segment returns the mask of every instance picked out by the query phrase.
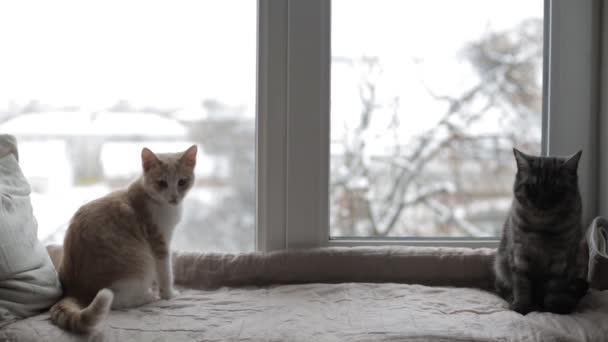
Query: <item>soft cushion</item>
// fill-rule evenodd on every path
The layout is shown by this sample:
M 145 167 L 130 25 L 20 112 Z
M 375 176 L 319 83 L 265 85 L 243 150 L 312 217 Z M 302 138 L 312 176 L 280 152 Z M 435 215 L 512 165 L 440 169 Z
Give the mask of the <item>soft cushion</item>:
M 572 341 L 605 342 L 608 337 L 608 292 L 593 291 L 583 299 L 576 312 L 571 315 L 560 315 L 534 312 L 524 316 L 509 310 L 505 301 L 492 293 L 478 289 L 441 287 L 387 283 L 379 284 L 359 283 L 322 284 L 307 284 L 236 288 L 225 287 L 210 291 L 187 289 L 170 301 L 158 301 L 135 309 L 112 311 L 93 334 L 88 336 L 68 333 L 50 323 L 48 313 L 13 323 L 0 332 L 0 341 L 127 341 L 140 342 L 157 341 L 289 341 L 342 342 L 359 341 L 482 342 L 499 341 L 556 342 Z
M 598 289 L 604 290 L 608 289 L 608 220 L 599 216 L 594 219 L 589 228 L 588 233 L 589 257 L 589 273 L 588 278 L 592 287 Z
M 223 286 L 239 286 L 325 282 L 333 283 L 348 282 L 388 282 L 443 286 L 473 287 L 483 289 L 492 289 L 494 281 L 492 265 L 496 249 L 488 248 L 411 247 L 400 246 L 377 246 L 373 247 L 339 247 L 276 251 L 267 253 L 257 252 L 235 254 L 215 253 L 173 252 L 173 267 L 176 284 L 190 288 L 211 289 Z M 590 260 L 589 280 L 593 288 L 599 290 L 608 289 L 608 256 L 605 249 L 597 243 L 590 241 Z M 52 245 L 47 247 L 51 256 L 57 264 L 61 258 L 62 246 Z M 605 222 L 604 226 L 598 223 L 597 227 L 608 227 L 608 221 L 597 220 L 593 222 Z
M 37 341 L 183 341 L 420 341 L 592 341 L 605 342 L 608 335 L 608 291 L 591 290 L 582 300 L 575 313 L 568 315 L 535 312 L 524 316 L 508 309 L 508 304 L 498 296 L 484 289 L 491 286 L 491 265 L 494 249 L 387 247 L 358 247 L 354 248 L 332 248 L 264 253 L 248 253 L 237 255 L 209 253 L 174 253 L 175 280 L 183 293 L 170 301 L 159 301 L 131 310 L 112 311 L 95 332 L 88 336 L 68 333 L 51 324 L 47 313 L 10 324 L 0 331 L 0 340 Z M 62 251 L 60 246 L 49 246 L 54 261 L 60 261 Z M 279 283 L 311 283 L 292 285 L 270 285 Z M 449 285 L 467 286 L 476 288 L 453 287 Z
M 173 268 L 176 284 L 185 287 L 201 289 L 211 289 L 223 286 L 238 286 L 326 282 L 332 283 L 347 282 L 382 282 L 411 283 L 436 286 L 456 286 L 488 289 L 493 287 L 492 261 L 495 250 L 488 248 L 471 249 L 467 248 L 455 248 L 388 246 L 375 247 L 340 247 L 243 253 L 237 254 L 215 253 L 173 252 Z M 62 246 L 52 245 L 47 247 L 54 262 L 58 264 L 61 259 Z
M 0 135 L 0 328 L 15 319 L 34 315 L 54 304 L 61 295 L 61 288 L 56 271 L 46 250 L 37 238 L 37 223 L 34 217 L 30 200 L 30 187 L 19 167 L 16 141 L 14 137 L 7 135 Z

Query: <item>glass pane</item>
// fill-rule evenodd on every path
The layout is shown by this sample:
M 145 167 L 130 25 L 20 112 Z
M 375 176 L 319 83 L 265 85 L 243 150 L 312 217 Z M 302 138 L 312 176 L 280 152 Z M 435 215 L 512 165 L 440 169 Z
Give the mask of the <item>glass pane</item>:
M 440 0 L 418 1 L 386 0 L 332 0 L 332 15 L 330 223 L 332 237 L 493 237 L 498 235 L 510 204 L 515 168 L 512 151 L 514 146 L 530 153 L 540 153 L 541 129 L 543 33 L 543 0 L 470 0 L 456 1 Z
M 255 132 L 256 2 L 249 0 L 235 2 L 187 0 L 87 1 L 42 1 L 13 1 L 0 3 L 0 124 L 0 132 L 16 134 L 20 144 L 22 169 L 32 184 L 32 201 L 39 224 L 39 238 L 45 243 L 61 243 L 69 220 L 80 205 L 116 189 L 125 187 L 141 173 L 140 151 L 144 145 L 156 152 L 182 151 L 195 142 L 199 148 L 195 186 L 185 200 L 183 218 L 174 235 L 173 248 L 185 250 L 244 251 L 254 250 L 255 170 Z

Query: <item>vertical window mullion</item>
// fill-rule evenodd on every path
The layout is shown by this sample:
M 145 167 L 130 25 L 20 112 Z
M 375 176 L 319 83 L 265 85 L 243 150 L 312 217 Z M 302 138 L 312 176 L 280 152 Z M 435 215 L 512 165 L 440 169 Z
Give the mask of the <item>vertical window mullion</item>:
M 257 90 L 256 165 L 256 250 L 261 251 L 279 250 L 286 247 L 286 185 L 287 173 L 286 156 L 287 150 L 286 145 L 287 63 L 287 3 L 284 1 L 258 0 L 258 33 Z
M 603 151 L 608 148 L 608 135 L 604 134 L 598 134 L 599 143 L 598 160 L 598 204 L 598 215 L 608 217 L 608 154 Z M 599 91 L 600 94 L 608 94 L 608 18 L 608 4 L 603 4 L 601 10 L 601 26 L 600 30 L 601 41 L 600 45 L 602 49 L 600 56 L 602 56 L 600 63 L 601 78 L 600 83 L 601 87 Z M 608 96 L 598 96 L 601 101 L 598 127 L 600 132 L 608 132 Z
M 328 188 L 329 166 L 329 82 L 330 60 L 330 0 L 288 0 L 288 55 L 287 102 L 287 247 L 315 247 L 326 243 L 328 236 Z
M 575 153 L 579 149 L 583 149 L 583 156 L 579 165 L 579 181 L 583 203 L 583 219 L 585 223 L 590 222 L 593 217 L 597 215 L 597 166 L 598 154 L 597 143 L 598 137 L 597 130 L 599 57 L 599 2 L 591 0 L 576 2 L 549 0 L 550 25 L 547 39 L 549 52 L 545 67 L 548 73 L 547 82 L 547 95 L 544 100 L 548 116 L 546 132 L 547 151 L 548 155 L 567 155 Z

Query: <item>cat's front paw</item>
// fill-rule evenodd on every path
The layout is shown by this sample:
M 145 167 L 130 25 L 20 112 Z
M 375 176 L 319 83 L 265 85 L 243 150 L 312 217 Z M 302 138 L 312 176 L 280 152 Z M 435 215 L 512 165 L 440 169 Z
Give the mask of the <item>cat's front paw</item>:
M 525 315 L 532 311 L 532 308 L 530 304 L 526 302 L 520 301 L 514 301 L 509 305 L 510 310 L 516 311 L 517 312 L 523 315 Z
M 173 298 L 179 295 L 180 293 L 179 291 L 172 288 L 169 288 L 165 289 L 161 289 L 160 291 L 160 295 L 161 299 L 166 300 L 172 299 Z

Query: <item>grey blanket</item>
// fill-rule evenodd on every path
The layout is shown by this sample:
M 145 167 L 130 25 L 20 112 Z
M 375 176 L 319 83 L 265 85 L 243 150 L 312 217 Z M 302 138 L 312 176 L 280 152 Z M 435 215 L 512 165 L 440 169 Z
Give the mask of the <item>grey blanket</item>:
M 581 302 L 575 314 L 564 316 L 546 313 L 533 313 L 523 316 L 507 309 L 507 303 L 486 289 L 492 283 L 490 267 L 494 251 L 490 249 L 381 247 L 337 248 L 265 253 L 250 253 L 238 255 L 193 253 L 174 253 L 175 278 L 183 293 L 170 301 L 159 301 L 135 309 L 111 312 L 98 331 L 88 336 L 72 335 L 50 324 L 47 313 L 10 324 L 0 331 L 0 341 L 246 341 L 567 341 L 608 341 L 608 291 L 592 290 Z M 49 247 L 54 262 L 60 258 L 61 248 Z
M 0 331 L 0 341 L 158 341 L 310 341 L 314 342 L 337 341 L 522 341 L 554 342 L 561 341 L 593 341 L 604 342 L 608 340 L 608 291 L 594 291 L 584 298 L 576 313 L 566 316 L 543 313 L 534 313 L 524 316 L 508 310 L 506 302 L 488 291 L 467 288 L 431 287 L 421 285 L 353 283 L 327 284 L 308 284 L 237 288 L 224 287 L 213 290 L 183 290 L 182 294 L 170 301 L 159 301 L 139 308 L 126 311 L 112 311 L 98 331 L 89 336 L 80 336 L 67 333 L 50 324 L 45 314 L 14 323 Z

